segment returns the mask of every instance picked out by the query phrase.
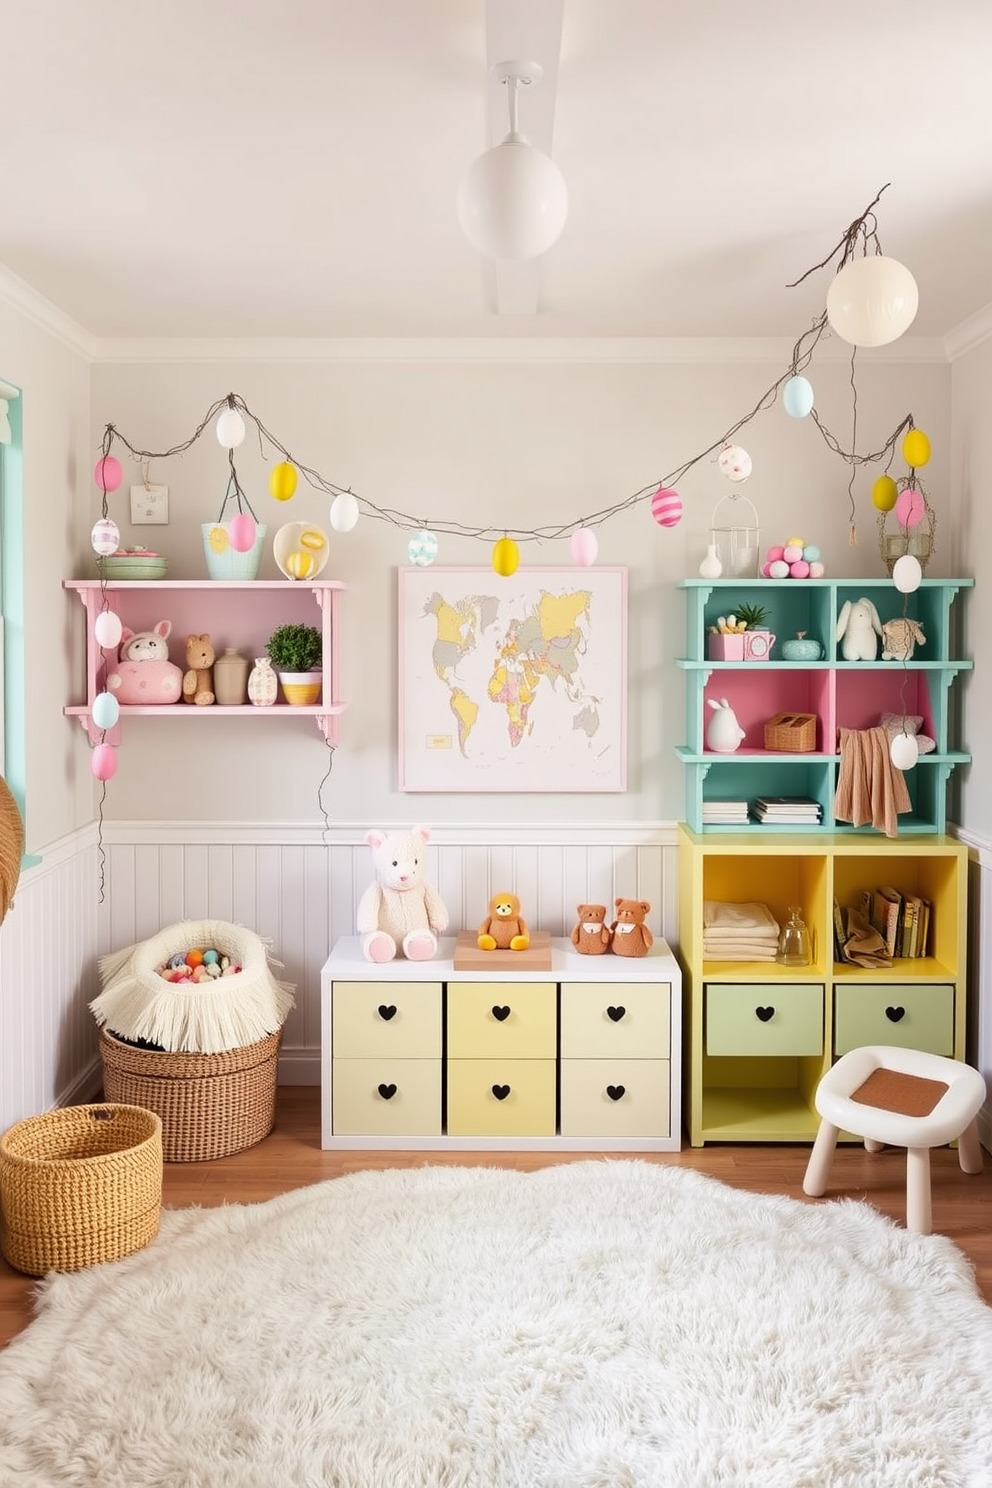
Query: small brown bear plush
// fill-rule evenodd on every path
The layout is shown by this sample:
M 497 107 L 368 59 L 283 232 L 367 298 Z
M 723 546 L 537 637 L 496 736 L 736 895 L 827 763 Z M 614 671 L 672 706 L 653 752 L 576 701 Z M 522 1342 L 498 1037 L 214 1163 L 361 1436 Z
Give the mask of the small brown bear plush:
M 645 921 L 651 907 L 648 902 L 622 898 L 616 898 L 615 903 L 617 917 L 612 926 L 612 950 L 617 954 L 633 957 L 645 956 L 653 943 L 653 937 Z
M 517 896 L 507 893 L 494 895 L 490 902 L 489 914 L 479 927 L 477 945 L 484 950 L 507 949 L 517 951 L 526 950 L 530 944 L 529 930 L 520 912 L 520 904 Z
M 186 640 L 186 670 L 183 677 L 182 691 L 184 702 L 203 706 L 213 704 L 215 699 L 213 690 L 212 669 L 215 658 L 210 633 L 198 635 L 187 635 Z
M 587 905 L 579 904 L 577 908 L 578 921 L 571 933 L 571 942 L 580 954 L 595 955 L 603 954 L 609 949 L 612 937 L 610 927 L 606 924 L 607 910 L 606 905 Z

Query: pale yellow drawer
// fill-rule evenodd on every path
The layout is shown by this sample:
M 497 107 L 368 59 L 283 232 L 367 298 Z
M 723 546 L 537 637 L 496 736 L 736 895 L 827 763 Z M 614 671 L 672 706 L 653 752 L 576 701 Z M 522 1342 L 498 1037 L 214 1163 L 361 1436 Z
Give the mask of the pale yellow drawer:
M 555 1059 L 458 1059 L 449 1061 L 447 1067 L 447 1132 L 449 1136 L 482 1136 L 505 1137 L 555 1135 L 556 1125 Z
M 610 1059 L 563 1059 L 561 1065 L 560 1131 L 562 1136 L 589 1137 L 668 1137 L 670 1133 L 670 1063 L 661 1059 Z
M 561 988 L 561 1054 L 563 1059 L 628 1058 L 668 1058 L 670 1051 L 671 988 L 669 983 L 617 984 L 600 983 L 564 983 Z
M 332 1064 L 332 1130 L 338 1136 L 437 1136 L 441 1134 L 441 1101 L 442 1079 L 440 1060 L 374 1059 L 335 1059 Z
M 442 1050 L 441 987 L 439 983 L 353 982 L 334 981 L 332 991 L 332 1057 L 337 1058 L 377 1058 L 440 1059 Z
M 949 1056 L 954 1054 L 954 985 L 909 985 L 908 984 L 835 986 L 834 1054 L 840 1055 L 862 1045 L 894 1045 Z
M 449 982 L 447 998 L 448 1056 L 455 1059 L 506 1058 L 555 1058 L 557 1039 L 557 988 L 555 983 L 469 983 Z
M 821 984 L 757 984 L 707 984 L 705 989 L 706 1029 L 706 1052 L 711 1055 L 748 1055 L 800 1056 L 822 1053 L 824 1040 L 824 990 Z

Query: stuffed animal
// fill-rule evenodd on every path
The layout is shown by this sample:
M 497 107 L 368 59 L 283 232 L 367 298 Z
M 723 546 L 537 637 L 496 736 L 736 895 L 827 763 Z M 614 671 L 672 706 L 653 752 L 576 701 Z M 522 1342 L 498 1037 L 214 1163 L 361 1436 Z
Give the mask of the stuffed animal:
M 489 904 L 489 913 L 480 926 L 477 939 L 478 948 L 488 951 L 499 949 L 517 951 L 526 950 L 530 944 L 529 930 L 520 912 L 520 902 L 516 895 L 508 892 L 494 895 Z
M 926 638 L 921 626 L 915 619 L 900 617 L 884 622 L 881 628 L 882 646 L 881 658 L 885 660 L 894 659 L 907 660 L 913 656 L 915 645 L 925 645 Z
M 362 938 L 362 950 L 368 960 L 381 964 L 400 956 L 416 961 L 431 959 L 437 951 L 437 938 L 448 926 L 448 913 L 437 892 L 424 881 L 426 846 L 430 836 L 428 829 L 418 826 L 406 831 L 385 832 L 374 828 L 366 834 L 366 843 L 372 848 L 376 879 L 365 891 L 358 906 L 357 929 Z
M 875 661 L 877 654 L 877 642 L 882 633 L 881 623 L 876 608 L 870 599 L 862 597 L 854 601 L 845 601 L 838 618 L 835 639 L 842 642 L 841 649 L 842 658 L 849 661 Z
M 653 944 L 653 937 L 645 921 L 651 907 L 648 902 L 622 898 L 616 898 L 615 903 L 617 917 L 611 926 L 612 936 L 612 950 L 619 955 L 637 957 L 645 956 Z
M 577 908 L 578 922 L 572 930 L 570 939 L 572 944 L 580 954 L 593 955 L 603 954 L 609 949 L 612 937 L 610 929 L 606 923 L 607 909 L 606 905 L 587 905 L 579 904 Z
M 182 687 L 183 700 L 187 703 L 203 706 L 213 704 L 215 699 L 212 682 L 212 669 L 215 656 L 209 633 L 198 635 L 187 635 L 186 640 L 186 671 L 183 678 Z
M 164 705 L 176 702 L 182 696 L 183 674 L 182 669 L 169 661 L 168 640 L 172 627 L 170 621 L 160 621 L 151 631 L 135 632 L 125 626 L 122 631 L 118 666 L 107 675 L 107 688 L 123 705 Z

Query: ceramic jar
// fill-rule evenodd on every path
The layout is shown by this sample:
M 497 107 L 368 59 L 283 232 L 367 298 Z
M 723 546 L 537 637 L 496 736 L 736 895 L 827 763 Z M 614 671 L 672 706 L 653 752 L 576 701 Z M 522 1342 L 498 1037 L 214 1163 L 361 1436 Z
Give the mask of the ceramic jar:
M 215 700 L 218 706 L 243 706 L 246 702 L 249 664 L 248 659 L 240 655 L 236 648 L 225 648 L 222 654 L 215 659 L 213 670 Z
M 783 658 L 790 661 L 815 661 L 821 659 L 823 652 L 819 641 L 807 637 L 805 632 L 799 631 L 795 638 L 784 642 L 781 649 Z
M 278 681 L 269 656 L 255 657 L 255 662 L 248 680 L 248 698 L 254 706 L 270 706 L 275 703 L 278 692 Z

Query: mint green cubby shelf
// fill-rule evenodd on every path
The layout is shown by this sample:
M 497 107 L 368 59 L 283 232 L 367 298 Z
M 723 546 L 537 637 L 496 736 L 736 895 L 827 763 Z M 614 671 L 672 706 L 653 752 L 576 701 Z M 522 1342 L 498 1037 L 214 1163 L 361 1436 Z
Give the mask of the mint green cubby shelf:
M 819 832 L 876 833 L 871 825 L 858 828 L 835 818 L 834 801 L 840 764 L 838 729 L 866 729 L 878 724 L 883 712 L 922 718 L 921 733 L 935 740 L 936 748 L 905 774 L 912 810 L 898 817 L 899 833 L 943 834 L 946 829 L 948 784 L 955 768 L 969 762 L 971 756 L 958 747 L 954 683 L 973 663 L 962 655 L 963 615 L 959 596 L 974 585 L 972 579 L 924 579 L 917 591 L 903 596 L 889 579 L 830 580 L 692 579 L 678 583 L 686 598 L 686 655 L 676 662 L 686 676 L 686 743 L 676 750 L 685 768 L 687 826 L 696 832 L 781 834 Z M 835 632 L 844 603 L 868 597 L 883 622 L 905 616 L 920 623 L 926 639 L 908 660 L 881 660 L 881 640 L 875 661 L 844 661 Z M 763 605 L 768 612 L 764 625 L 775 635 L 770 660 L 709 660 L 706 653 L 709 627 L 745 603 Z M 747 823 L 706 825 L 704 804 L 746 800 L 750 806 L 761 795 L 807 796 L 818 802 L 823 814 L 818 828 L 761 823 L 751 814 Z M 800 753 L 773 752 L 764 748 L 764 723 L 781 711 L 813 714 L 816 718 L 815 749 Z M 705 747 L 708 700 L 727 698 L 746 736 L 734 754 L 720 754 Z M 800 632 L 820 643 L 824 652 L 818 661 L 780 661 L 782 644 Z

